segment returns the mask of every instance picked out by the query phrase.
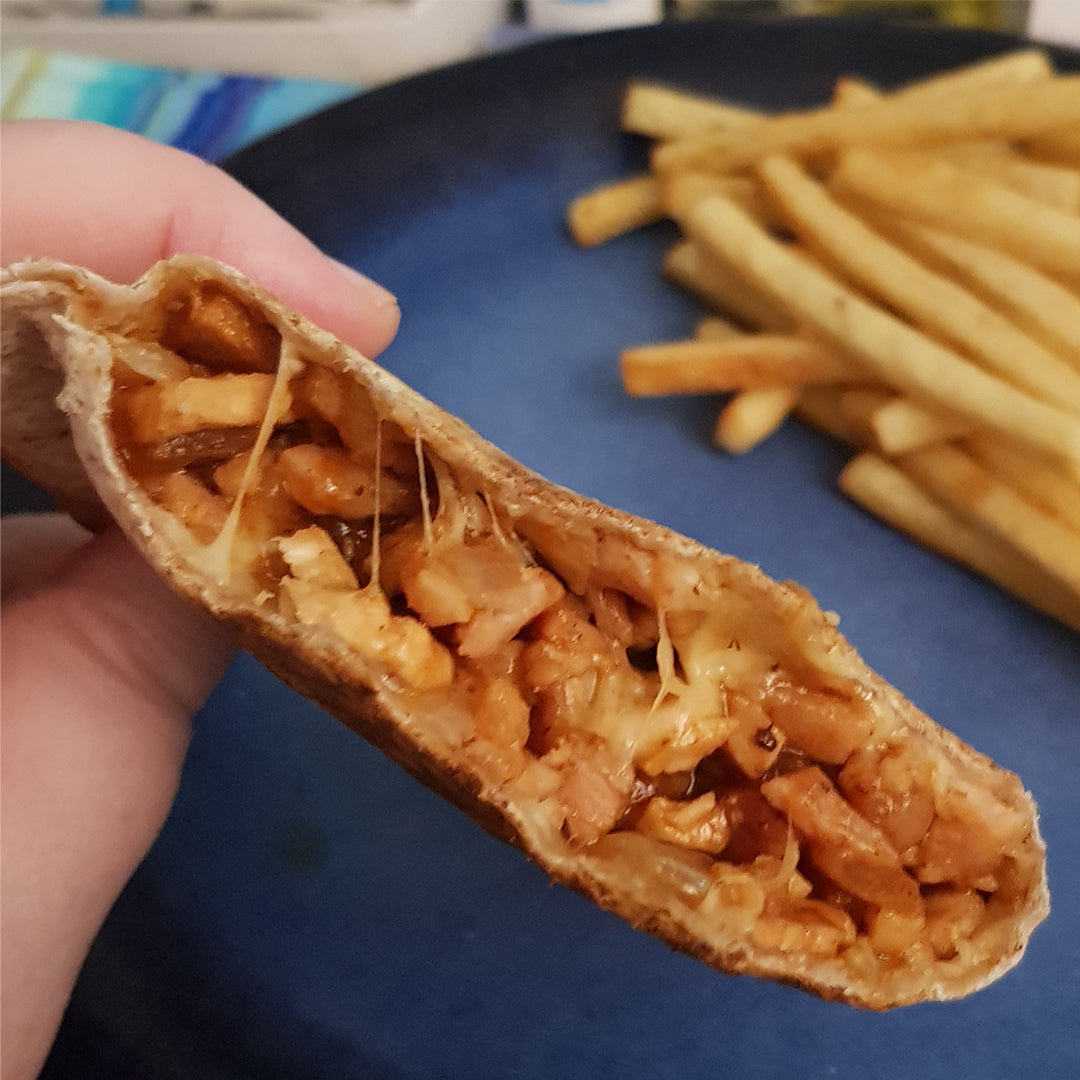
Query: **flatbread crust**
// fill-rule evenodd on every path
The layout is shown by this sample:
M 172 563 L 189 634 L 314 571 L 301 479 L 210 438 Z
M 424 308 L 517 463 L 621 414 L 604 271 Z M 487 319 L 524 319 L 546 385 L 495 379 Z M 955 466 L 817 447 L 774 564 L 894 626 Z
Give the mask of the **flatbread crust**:
M 21 263 L 3 271 L 2 433 L 4 458 L 57 497 L 80 520 L 93 526 L 112 516 L 174 589 L 239 630 L 244 646 L 284 681 L 322 706 L 492 833 L 520 847 L 555 879 L 673 946 L 727 973 L 747 973 L 792 983 L 823 997 L 877 1009 L 924 1000 L 956 998 L 990 983 L 1019 961 L 1032 931 L 1049 911 L 1045 858 L 1034 802 L 1015 779 L 934 723 L 866 666 L 804 590 L 770 580 L 755 567 L 713 551 L 656 524 L 627 515 L 542 480 L 365 357 L 285 307 L 242 275 L 209 259 L 180 255 L 156 266 L 131 287 L 112 284 L 84 270 L 44 260 Z M 720 605 L 728 605 L 740 630 L 834 684 L 852 687 L 899 744 L 916 746 L 940 776 L 955 776 L 1025 822 L 1023 839 L 1011 857 L 1011 900 L 998 905 L 975 950 L 949 959 L 899 958 L 889 964 L 759 945 L 743 920 L 705 927 L 705 914 L 640 883 L 650 870 L 591 855 L 589 846 L 568 842 L 554 800 L 492 773 L 487 751 L 473 740 L 461 702 L 408 691 L 378 663 L 343 647 L 340 637 L 319 625 L 305 625 L 249 588 L 209 571 L 189 532 L 132 478 L 111 423 L 117 343 L 162 321 L 164 309 L 187 289 L 210 281 L 275 327 L 289 347 L 358 381 L 382 422 L 420 439 L 427 454 L 451 467 L 458 486 L 479 491 L 528 544 L 541 548 L 555 537 L 574 554 L 567 564 L 610 561 L 612 551 L 645 568 L 643 589 L 674 608 L 683 593 L 705 590 Z

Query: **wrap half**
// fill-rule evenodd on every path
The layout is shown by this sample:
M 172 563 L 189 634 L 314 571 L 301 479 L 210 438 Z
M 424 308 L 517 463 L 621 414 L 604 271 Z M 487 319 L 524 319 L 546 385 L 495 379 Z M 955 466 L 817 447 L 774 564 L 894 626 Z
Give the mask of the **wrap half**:
M 555 880 L 721 971 L 781 979 L 828 998 L 875 1009 L 964 995 L 997 978 L 1020 959 L 1032 930 L 1049 912 L 1044 855 L 1034 803 L 1018 780 L 939 727 L 866 666 L 804 589 L 770 580 L 755 567 L 543 481 L 370 361 L 283 306 L 234 270 L 185 255 L 159 264 L 133 286 L 116 286 L 78 268 L 35 260 L 3 271 L 3 434 L 4 456 L 90 525 L 113 516 L 173 588 L 240 630 L 244 645 L 283 680 L 324 707 L 494 834 L 519 846 Z

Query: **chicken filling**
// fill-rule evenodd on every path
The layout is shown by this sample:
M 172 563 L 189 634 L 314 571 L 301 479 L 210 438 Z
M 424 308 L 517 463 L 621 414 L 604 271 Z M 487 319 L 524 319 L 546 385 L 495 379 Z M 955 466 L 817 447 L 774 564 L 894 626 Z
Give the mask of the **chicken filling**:
M 1018 787 L 989 795 L 959 775 L 944 775 L 902 731 L 891 729 L 866 692 L 800 664 L 796 652 L 753 640 L 750 619 L 731 614 L 714 591 L 664 588 L 678 572 L 626 539 L 605 537 L 584 557 L 553 524 L 509 517 L 481 487 L 428 451 L 416 433 L 380 419 L 368 393 L 324 358 L 305 356 L 274 327 L 217 284 L 202 282 L 166 298 L 161 324 L 118 335 L 112 425 L 127 468 L 157 504 L 183 522 L 195 543 L 273 611 L 330 635 L 370 673 L 408 695 L 456 702 L 472 726 L 465 738 L 490 789 L 506 785 L 556 807 L 563 842 L 602 860 L 621 860 L 639 874 L 642 897 L 700 912 L 749 937 L 758 949 L 836 957 L 855 951 L 891 965 L 915 950 L 944 963 L 971 949 L 991 910 L 1016 904 L 1029 827 L 1015 806 Z

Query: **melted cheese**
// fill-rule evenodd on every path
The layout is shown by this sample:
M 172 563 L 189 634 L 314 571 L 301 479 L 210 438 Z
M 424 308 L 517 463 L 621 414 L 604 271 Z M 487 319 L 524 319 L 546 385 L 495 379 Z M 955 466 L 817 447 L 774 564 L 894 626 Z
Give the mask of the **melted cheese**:
M 426 471 L 421 438 L 418 429 L 414 436 L 414 442 L 419 478 L 419 488 L 423 526 L 424 549 L 426 554 L 430 552 L 434 542 L 430 501 L 427 485 Z
M 657 612 L 659 638 L 656 648 L 657 665 L 660 678 L 660 683 L 649 714 L 654 714 L 661 703 L 669 696 L 680 697 L 686 686 L 675 672 L 675 651 L 667 625 L 666 614 L 662 608 Z
M 291 407 L 291 397 L 288 387 L 290 380 L 304 369 L 304 363 L 287 339 L 283 339 L 280 358 L 266 409 L 239 488 L 222 529 L 214 541 L 200 551 L 198 558 L 205 572 L 222 582 L 231 580 L 233 573 L 233 557 L 240 517 L 245 498 L 255 483 L 267 445 L 276 425 Z
M 381 567 L 381 521 L 382 487 L 382 418 L 378 417 L 376 422 L 375 472 L 374 485 L 375 504 L 372 531 L 372 538 L 371 573 L 369 586 L 381 593 L 380 575 Z

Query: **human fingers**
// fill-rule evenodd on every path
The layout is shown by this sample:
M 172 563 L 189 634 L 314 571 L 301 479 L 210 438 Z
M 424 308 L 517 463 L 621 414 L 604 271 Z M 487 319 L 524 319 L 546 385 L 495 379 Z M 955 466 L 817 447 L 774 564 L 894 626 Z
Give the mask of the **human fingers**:
M 0 1013 L 5 1078 L 35 1075 L 51 1043 L 87 948 L 114 900 L 158 833 L 175 793 L 190 732 L 190 717 L 220 678 L 233 652 L 232 638 L 210 618 L 172 593 L 116 529 L 81 542 L 70 529 L 40 520 L 31 527 L 16 525 L 16 540 L 9 553 L 7 518 L 3 524 L 4 576 L 12 569 L 17 579 L 3 607 L 0 762 L 0 931 L 3 940 Z M 53 575 L 46 582 L 21 555 L 31 539 Z
M 3 541 L 0 547 L 0 600 L 5 602 L 34 591 L 53 577 L 69 560 L 73 552 L 85 544 L 90 533 L 64 514 L 39 513 L 11 515 L 3 519 Z
M 377 356 L 393 337 L 400 319 L 396 300 L 384 288 L 328 257 L 263 202 L 221 170 L 189 154 L 116 129 L 92 123 L 65 121 L 20 121 L 3 125 L 0 165 L 0 198 L 4 207 L 0 260 L 4 265 L 27 256 L 46 256 L 89 268 L 115 281 L 132 282 L 156 260 L 183 252 L 207 255 L 236 268 L 320 325 L 368 355 Z

